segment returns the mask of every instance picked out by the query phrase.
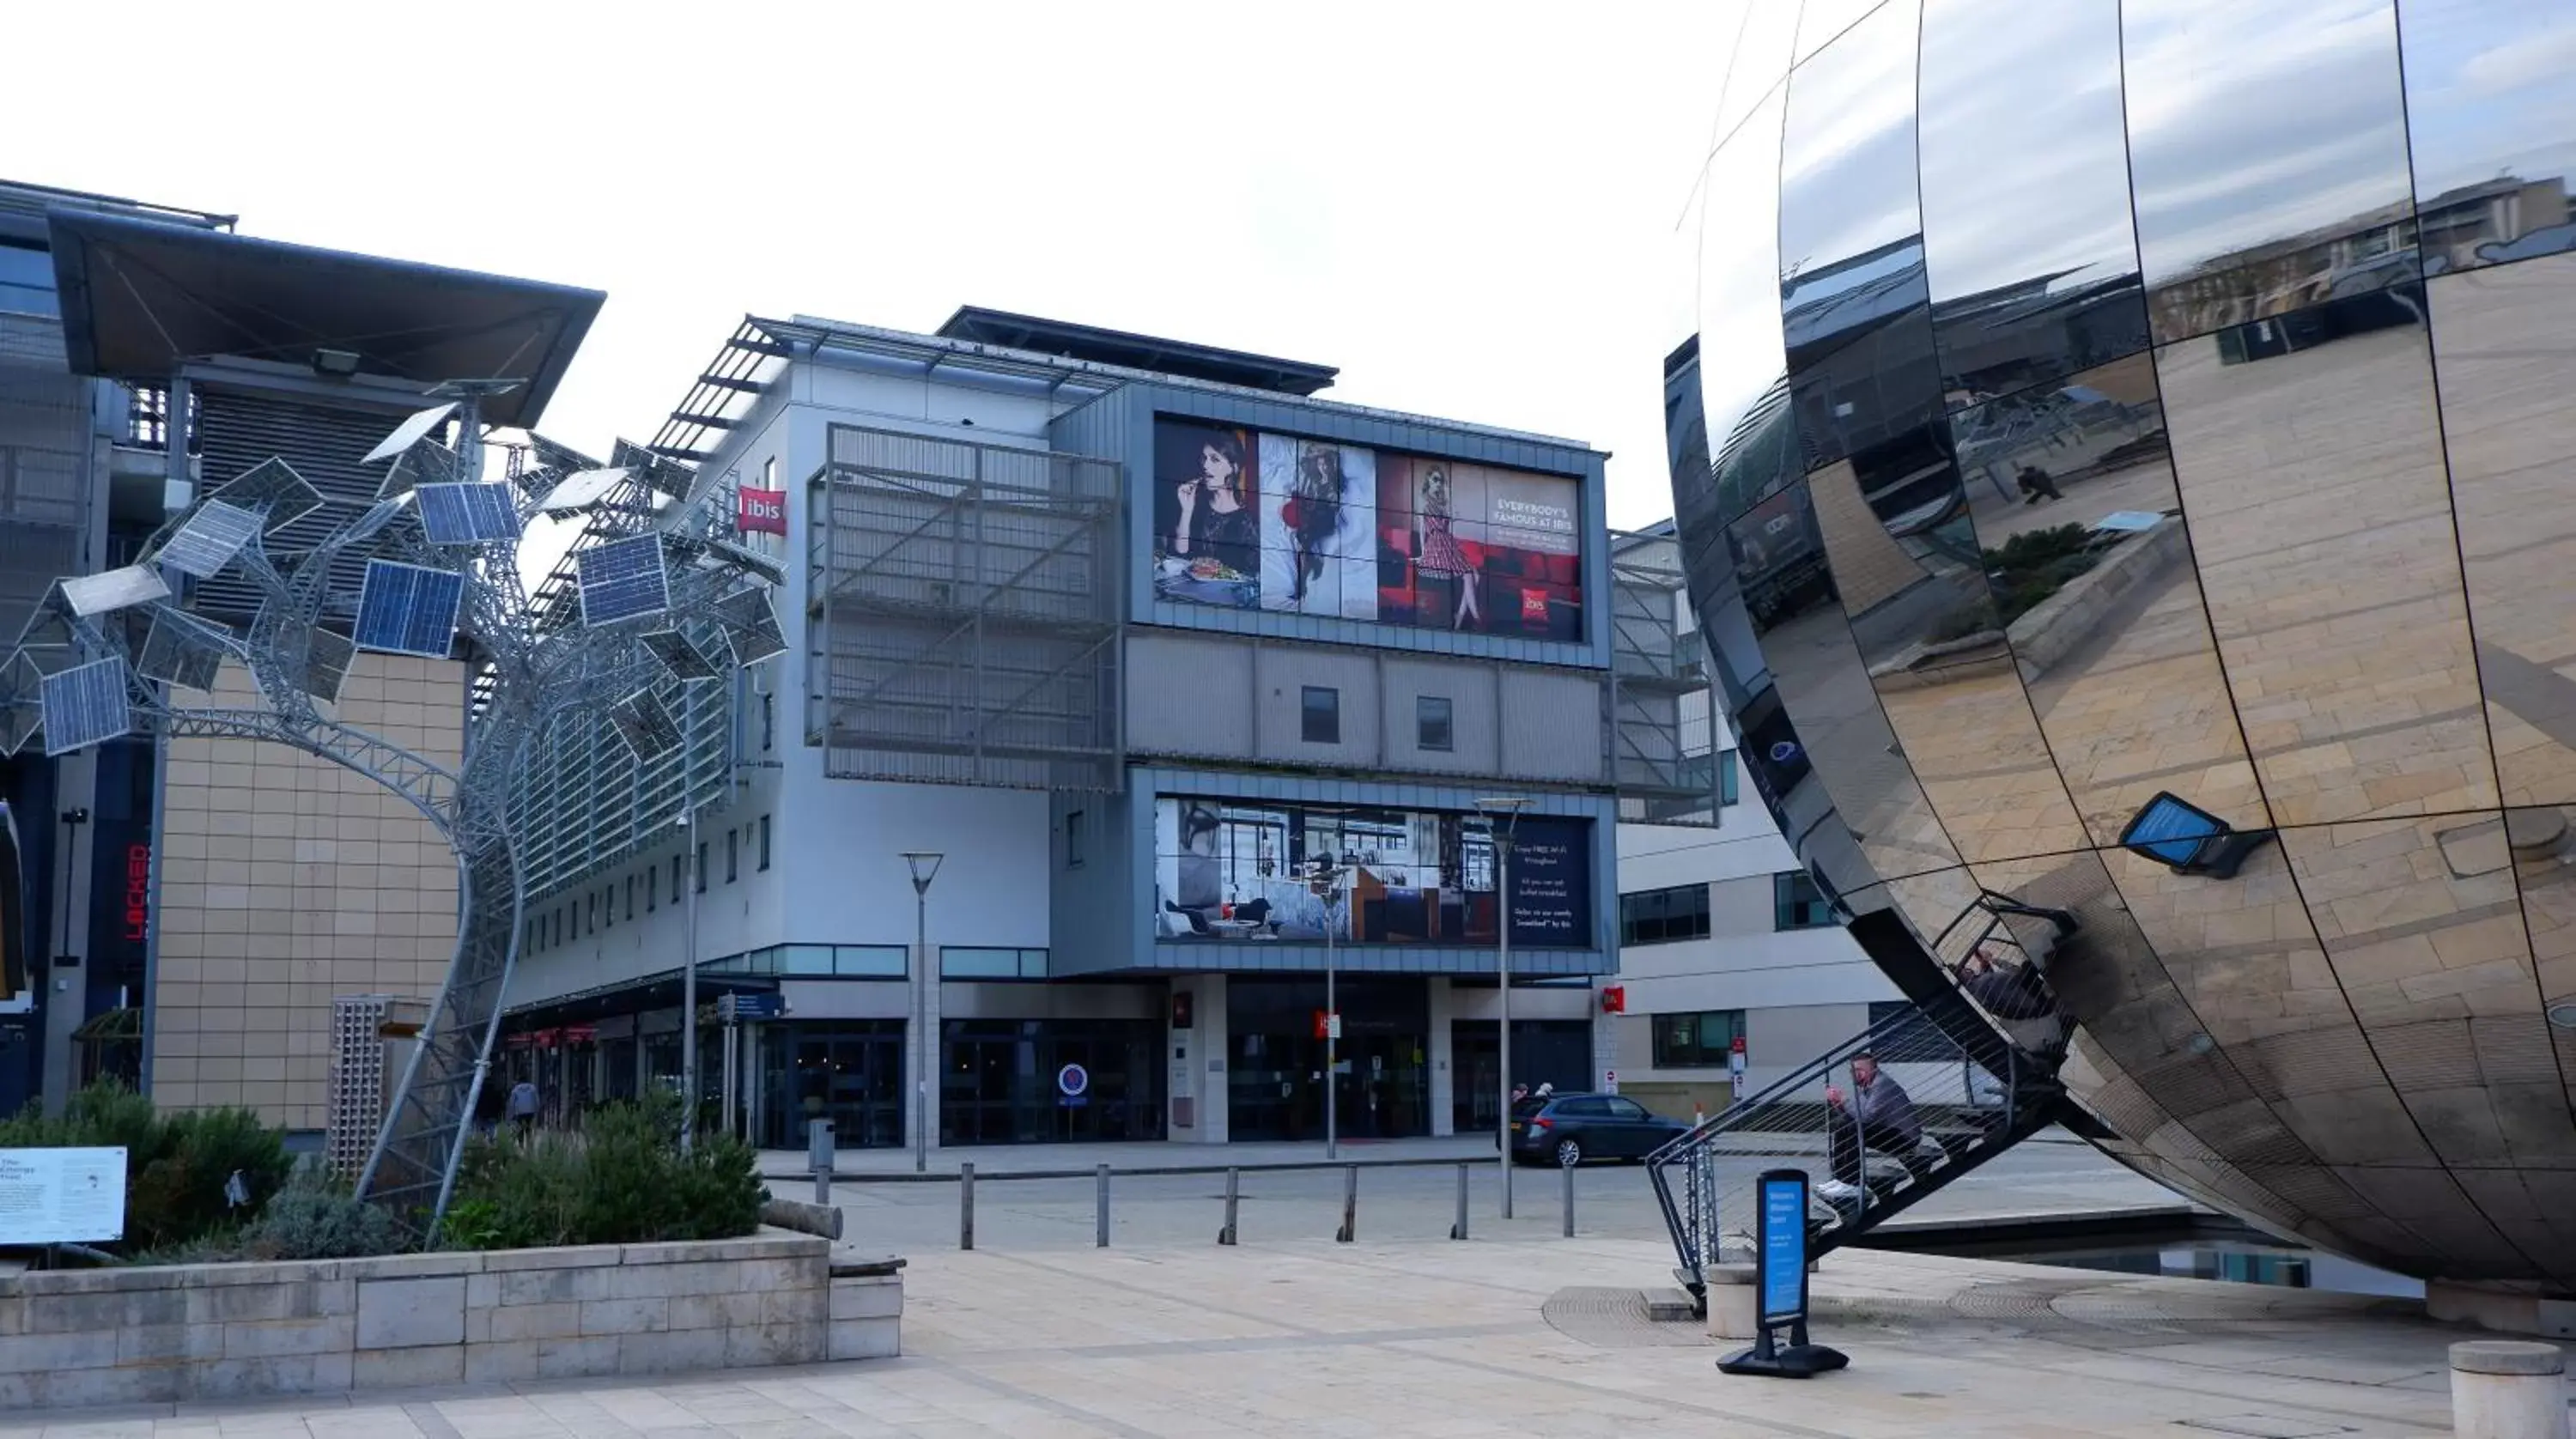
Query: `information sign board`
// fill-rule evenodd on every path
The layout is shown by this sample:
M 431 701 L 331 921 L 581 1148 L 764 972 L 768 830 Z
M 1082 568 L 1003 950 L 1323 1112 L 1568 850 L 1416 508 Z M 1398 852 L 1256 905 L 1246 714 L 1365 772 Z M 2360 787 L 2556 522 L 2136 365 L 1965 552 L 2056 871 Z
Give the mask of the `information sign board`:
M 97 1243 L 122 1239 L 124 1230 L 127 1150 L 120 1148 L 37 1148 L 0 1150 L 0 1246 L 29 1246 L 62 1243 Z

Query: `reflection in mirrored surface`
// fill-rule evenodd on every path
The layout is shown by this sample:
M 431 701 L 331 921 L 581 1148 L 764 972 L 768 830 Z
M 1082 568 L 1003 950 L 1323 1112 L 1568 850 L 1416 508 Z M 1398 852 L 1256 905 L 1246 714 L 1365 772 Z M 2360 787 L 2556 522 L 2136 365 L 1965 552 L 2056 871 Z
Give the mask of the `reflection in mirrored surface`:
M 2505 833 L 2547 1028 L 2571 1107 L 2576 1105 L 2576 809 L 2563 806 L 2539 806 L 2505 810 Z M 2553 1210 L 2576 1224 L 2576 1167 L 2552 1177 L 2564 1202 Z M 2576 1265 L 2576 1242 L 2565 1251 Z M 2576 1284 L 2576 1277 L 2561 1274 L 2562 1281 Z
M 1802 62 L 1835 41 L 1860 20 L 1882 6 L 1887 0 L 1804 0 L 1803 6 L 1796 0 L 1780 0 L 1777 9 L 1798 12 L 1796 56 Z
M 2410 181 L 2394 12 L 2389 0 L 2124 0 L 2122 15 L 2132 174 L 2140 248 L 2156 340 L 2164 342 L 2417 279 Z
M 1919 0 L 1890 0 L 1793 73 L 1780 166 L 1779 287 L 1792 399 L 1807 469 L 1829 463 L 1919 428 L 1940 411 L 1940 383 L 1931 343 L 1916 192 L 1914 83 Z
M 1926 0 L 1922 22 L 1920 156 L 1924 247 L 1944 387 L 1953 407 L 2035 386 L 2144 349 L 2149 341 L 2130 207 L 2117 0 L 2066 0 L 2035 6 L 2008 0 Z
M 1794 432 L 1770 418 L 1785 411 L 1786 399 L 1778 290 L 1778 157 L 1786 92 L 1774 89 L 1719 149 L 1708 169 L 1710 206 L 1702 227 L 1704 246 L 1700 283 L 1701 335 L 1706 338 L 1695 358 L 1703 406 L 1703 420 L 1715 468 L 1711 498 L 1717 521 L 1727 521 L 1797 474 Z
M 1792 41 L 1800 15 L 1797 0 L 1738 0 L 1718 17 L 1720 33 L 1726 36 L 1724 69 L 1715 87 L 1716 109 L 1709 142 L 1712 152 L 1729 143 L 1761 103 L 1772 96 L 1790 71 Z M 1776 156 L 1776 131 L 1772 141 Z
M 2576 573 L 2576 438 L 2576 255 L 2559 256 L 2440 277 L 2428 285 L 2443 427 L 2482 686 L 2506 805 L 2576 804 L 2576 627 L 2570 623 L 2570 576 Z
M 2161 348 L 2156 361 L 2180 491 L 2210 618 L 2252 758 L 2277 823 L 2288 826 L 2497 807 L 2495 775 L 2476 679 L 2418 291 L 2398 291 L 2372 299 L 2377 308 L 2270 320 Z
M 2576 248 L 2576 211 L 2570 211 L 2569 187 L 2576 162 L 2576 9 L 2537 0 L 2405 0 L 2400 33 L 2423 264 L 2428 275 Z
M 2143 352 L 2048 387 L 1960 412 L 1952 426 L 1975 532 L 2032 709 L 2094 844 L 2112 846 L 2132 816 L 2159 793 L 2170 793 L 2245 830 L 2271 825 L 2245 751 L 2193 575 L 2190 540 L 2182 525 L 2152 358 Z

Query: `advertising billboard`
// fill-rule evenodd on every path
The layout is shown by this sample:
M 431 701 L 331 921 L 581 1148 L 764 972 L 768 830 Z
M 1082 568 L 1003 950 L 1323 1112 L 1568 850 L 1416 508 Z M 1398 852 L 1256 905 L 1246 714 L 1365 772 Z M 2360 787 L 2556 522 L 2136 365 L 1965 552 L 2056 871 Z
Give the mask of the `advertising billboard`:
M 1321 942 L 1329 931 L 1335 944 L 1385 943 L 1486 946 L 1497 943 L 1496 855 L 1482 815 L 1459 812 L 1357 808 L 1167 796 L 1156 802 L 1155 932 L 1160 938 L 1247 942 Z M 1590 821 L 1526 816 L 1517 823 L 1511 869 L 1513 944 L 1588 949 L 1593 943 Z M 1320 894 L 1306 876 L 1331 864 L 1350 867 L 1340 894 Z
M 1575 641 L 1582 639 L 1581 483 L 1577 479 L 1163 417 L 1156 422 L 1152 560 L 1157 594 L 1168 600 L 1221 607 L 1310 614 L 1421 628 Z

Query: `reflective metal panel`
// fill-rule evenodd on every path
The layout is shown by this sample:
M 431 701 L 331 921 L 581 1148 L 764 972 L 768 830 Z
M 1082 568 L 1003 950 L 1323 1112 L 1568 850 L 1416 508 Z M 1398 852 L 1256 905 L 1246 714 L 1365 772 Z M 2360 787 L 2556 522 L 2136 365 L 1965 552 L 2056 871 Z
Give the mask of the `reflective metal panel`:
M 1716 528 L 1797 475 L 1794 432 L 1773 418 L 1785 410 L 1784 361 L 1778 288 L 1778 159 L 1786 92 L 1775 90 L 1769 94 L 1712 157 L 1708 169 L 1710 205 L 1702 227 L 1704 242 L 1700 289 L 1702 343 L 1696 356 L 1707 438 L 1715 468 L 1706 498 L 1677 491 L 1677 510 L 1685 515 L 1707 510 L 1716 522 L 1694 536 L 1686 530 L 1686 547 L 1714 542 Z
M 2016 664 L 2058 769 L 2094 843 L 2112 846 L 2132 816 L 2159 793 L 2170 793 L 2248 829 L 2270 825 L 2217 658 L 2180 513 L 2152 357 L 2141 353 L 2040 389 L 1962 411 L 1951 425 L 1970 512 Z
M 1926 0 L 1922 22 L 1920 158 L 1924 247 L 1943 384 L 1953 407 L 2039 385 L 2146 348 L 2149 341 L 2130 205 L 2117 0 L 2064 0 L 2037 6 L 2010 0 Z
M 2576 165 L 2576 18 L 2565 4 L 2531 0 L 2405 0 L 2400 28 L 2417 210 L 2424 269 L 2428 275 L 2576 248 L 2576 211 L 2571 211 L 2568 190 Z
M 1720 33 L 1731 38 L 1721 77 L 1715 87 L 1716 110 L 1710 138 L 1712 152 L 1725 146 L 1765 100 L 1771 98 L 1790 70 L 1792 40 L 1799 18 L 1799 0 L 1741 0 L 1719 19 Z M 1776 167 L 1765 182 L 1776 189 Z M 1771 140 L 1776 165 L 1777 130 Z
M 2418 278 L 2395 19 L 2390 0 L 2124 0 L 2122 20 L 2132 174 L 2141 254 L 2156 339 L 2161 343 Z
M 1798 11 L 1796 57 L 1802 62 L 1835 41 L 1860 20 L 1885 4 L 1887 0 L 1806 0 L 1802 7 L 1794 0 L 1785 0 L 1776 7 L 1785 11 Z
M 2418 290 L 2404 289 L 2166 346 L 2156 356 L 2179 486 L 2212 624 L 2253 761 L 2276 822 L 2288 826 L 2496 807 L 2496 786 L 2472 655 Z
M 1791 75 L 1781 165 L 1779 277 L 1791 392 L 1807 467 L 1812 469 L 1919 428 L 1939 413 L 1939 378 L 1933 352 L 1922 263 L 1913 100 L 1919 0 L 1890 0 Z
M 2576 571 L 2576 411 L 2576 255 L 2555 255 L 2524 263 L 2444 276 L 2428 284 L 2442 421 L 2481 680 L 2506 805 L 2576 804 L 2576 625 L 2570 625 L 2571 578 Z

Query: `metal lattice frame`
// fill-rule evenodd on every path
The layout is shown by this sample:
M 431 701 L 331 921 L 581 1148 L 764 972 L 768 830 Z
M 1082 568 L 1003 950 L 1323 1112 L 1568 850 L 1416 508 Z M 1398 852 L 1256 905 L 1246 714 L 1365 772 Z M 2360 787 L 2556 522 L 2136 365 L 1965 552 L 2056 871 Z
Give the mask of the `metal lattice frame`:
M 712 710 L 723 734 L 730 675 L 683 686 L 639 638 L 648 629 L 682 627 L 729 670 L 728 631 L 759 647 L 776 643 L 718 603 L 768 584 L 758 558 L 709 540 L 704 517 L 691 504 L 695 473 L 638 447 L 620 446 L 621 480 L 584 510 L 588 538 L 660 533 L 671 596 L 667 615 L 594 629 L 582 625 L 577 607 L 531 602 L 520 575 L 517 537 L 465 545 L 431 545 L 411 501 L 340 514 L 316 544 L 291 550 L 256 536 L 223 567 L 256 589 L 261 601 L 245 634 L 188 610 L 181 593 L 79 615 L 59 582 L 44 597 L 0 672 L 0 739 L 28 745 L 41 730 L 41 677 L 111 657 L 126 663 L 129 732 L 271 741 L 336 763 L 392 789 L 449 839 L 457 857 L 461 922 L 451 966 L 358 1182 L 361 1195 L 391 1207 L 424 1236 L 433 1234 L 447 1206 L 497 1034 L 533 879 L 517 838 L 525 811 L 550 793 L 526 778 L 538 757 L 580 769 L 595 788 L 613 788 L 618 770 L 594 751 L 602 712 L 637 693 L 657 693 L 694 727 Z M 313 637 L 343 630 L 358 598 L 331 582 L 336 561 L 383 558 L 464 575 L 457 634 L 484 669 L 481 703 L 463 764 L 450 768 L 339 720 L 314 690 L 336 691 L 310 674 Z M 221 632 L 224 660 L 247 669 L 259 697 L 251 707 L 213 705 L 208 691 L 184 690 L 146 678 L 139 665 L 155 620 L 167 612 Z M 530 436 L 535 465 L 510 464 L 515 509 L 523 530 L 539 500 L 570 474 L 600 467 L 575 452 Z M 483 444 L 470 385 L 452 416 L 457 454 L 450 460 L 427 435 L 390 462 L 480 477 Z M 174 535 L 210 503 L 246 504 L 240 489 L 224 485 L 170 516 L 145 549 L 145 565 L 157 564 Z M 671 803 L 685 803 L 691 786 L 656 781 L 649 767 L 624 756 L 631 789 L 667 788 Z M 538 873 L 561 877 L 565 860 L 548 856 Z M 591 747 L 575 758 L 559 753 L 587 737 Z
M 1718 742 L 1705 666 L 1699 661 L 1697 636 L 1680 629 L 1686 583 L 1679 542 L 1670 535 L 1615 533 L 1611 536 L 1612 772 L 1622 798 L 1622 818 L 1669 824 L 1714 824 L 1719 810 L 1713 754 Z

